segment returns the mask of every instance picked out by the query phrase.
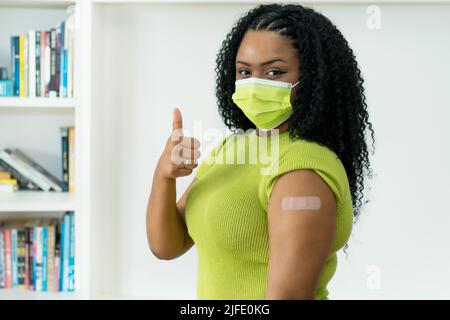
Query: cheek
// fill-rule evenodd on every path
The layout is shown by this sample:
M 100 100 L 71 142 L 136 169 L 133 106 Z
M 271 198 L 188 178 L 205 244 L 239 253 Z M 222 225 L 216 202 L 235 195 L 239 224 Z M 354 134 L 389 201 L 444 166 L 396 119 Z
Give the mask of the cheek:
M 296 87 L 291 90 L 291 94 L 290 99 L 292 105 L 294 101 L 296 96 L 297 96 L 297 87 Z

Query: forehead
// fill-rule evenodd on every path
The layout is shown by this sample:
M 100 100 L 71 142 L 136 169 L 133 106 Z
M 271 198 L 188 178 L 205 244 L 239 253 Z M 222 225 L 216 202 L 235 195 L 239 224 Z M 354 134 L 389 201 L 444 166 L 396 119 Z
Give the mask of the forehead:
M 274 57 L 280 57 L 288 60 L 297 58 L 296 50 L 291 40 L 275 32 L 265 31 L 256 31 L 250 30 L 244 35 L 237 53 L 237 60 L 241 59 L 249 62 L 251 61 L 256 62 L 261 61 L 265 61 Z

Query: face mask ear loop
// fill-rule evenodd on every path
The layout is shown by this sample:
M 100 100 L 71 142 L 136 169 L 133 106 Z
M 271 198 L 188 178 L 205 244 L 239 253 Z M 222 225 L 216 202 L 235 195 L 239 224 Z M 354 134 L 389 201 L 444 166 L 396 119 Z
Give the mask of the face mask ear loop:
M 301 81 L 300 79 L 296 84 L 295 84 L 290 88 L 293 88 L 298 85 Z

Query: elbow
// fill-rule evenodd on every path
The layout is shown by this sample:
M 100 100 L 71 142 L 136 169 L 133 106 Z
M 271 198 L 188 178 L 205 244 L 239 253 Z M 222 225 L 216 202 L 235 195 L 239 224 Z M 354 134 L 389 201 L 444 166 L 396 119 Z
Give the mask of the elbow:
M 161 246 L 153 246 L 149 239 L 148 242 L 148 246 L 150 250 L 150 251 L 157 259 L 162 260 L 172 260 L 178 257 L 179 255 L 180 254 L 176 254 L 170 250 Z

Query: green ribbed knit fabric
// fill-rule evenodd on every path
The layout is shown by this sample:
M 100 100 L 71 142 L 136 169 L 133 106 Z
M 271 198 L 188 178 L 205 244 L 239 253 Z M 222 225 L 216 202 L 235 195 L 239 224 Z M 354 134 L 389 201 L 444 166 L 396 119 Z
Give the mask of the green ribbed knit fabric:
M 290 140 L 288 131 L 269 137 L 259 136 L 254 130 L 241 134 L 232 134 L 221 140 L 212 150 L 199 166 L 195 175 L 197 179 L 188 195 L 185 208 L 185 215 L 188 231 L 198 250 L 198 278 L 197 295 L 198 299 L 264 299 L 267 286 L 268 266 L 268 235 L 267 208 L 273 186 L 280 175 L 289 171 L 301 169 L 313 169 L 321 176 L 335 194 L 337 202 L 337 227 L 331 253 L 320 276 L 316 292 L 316 299 L 328 299 L 327 284 L 334 275 L 337 264 L 336 252 L 344 246 L 352 232 L 353 214 L 348 180 L 344 167 L 336 154 L 329 149 L 316 143 L 300 140 Z

